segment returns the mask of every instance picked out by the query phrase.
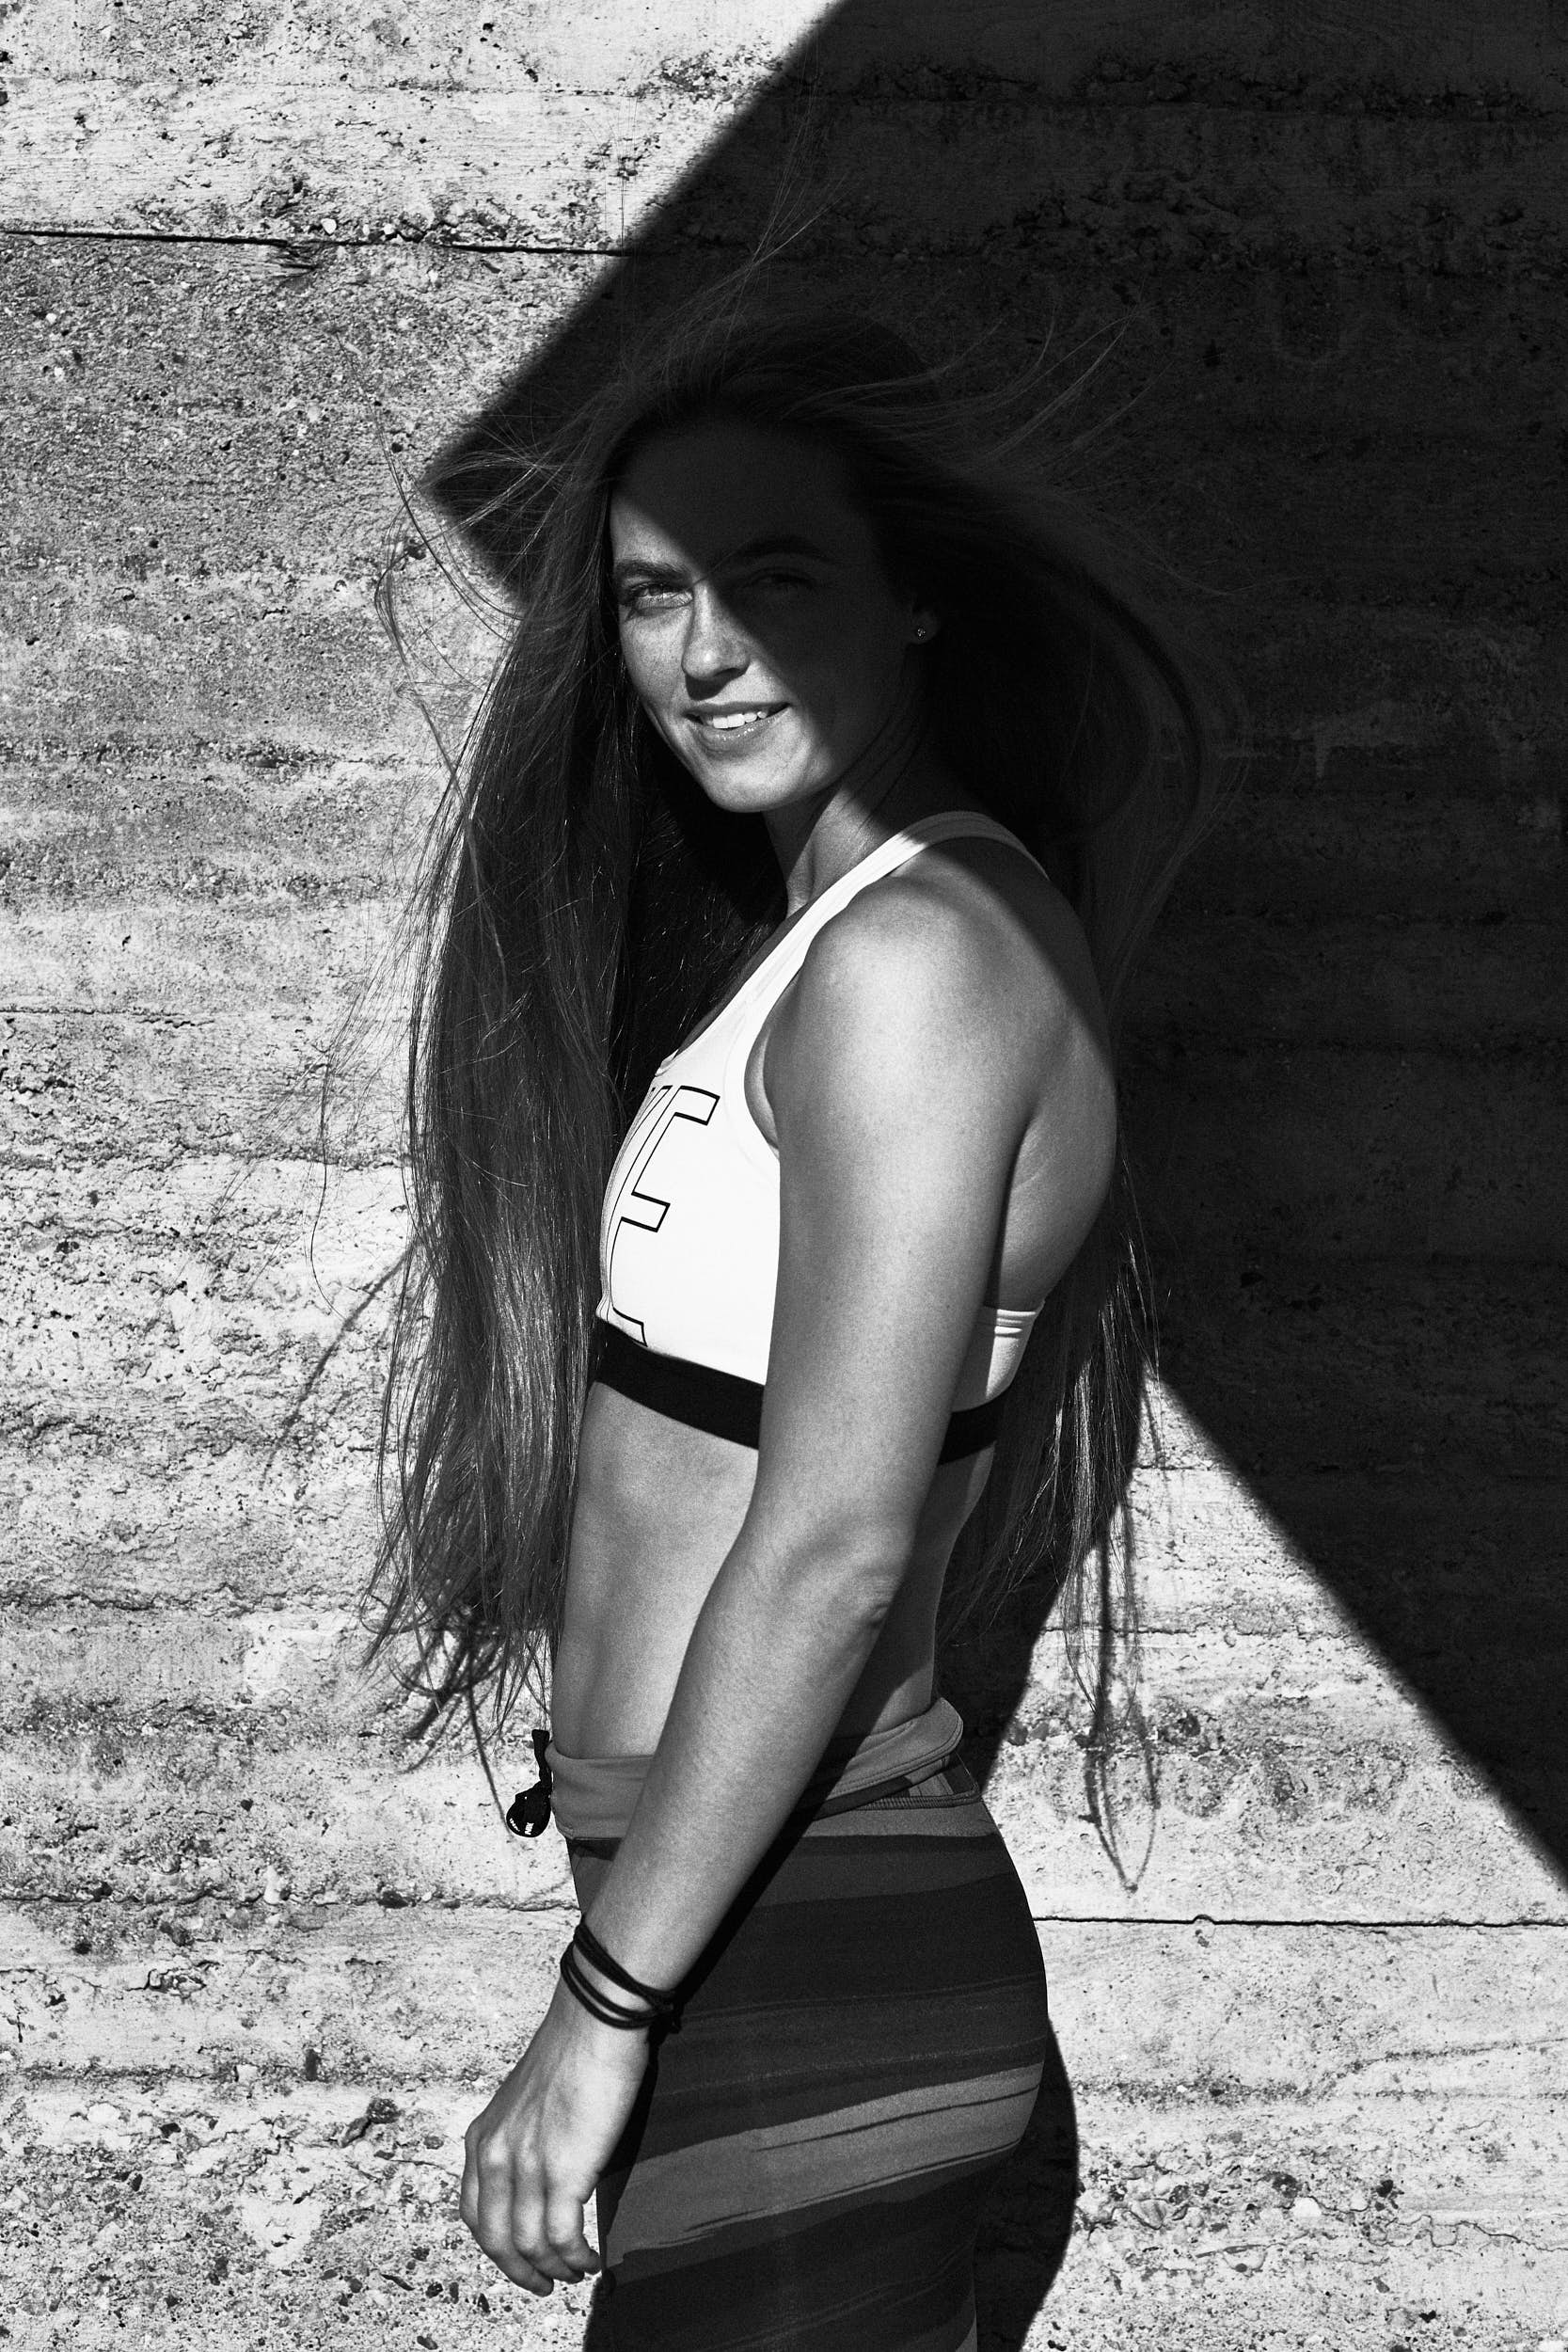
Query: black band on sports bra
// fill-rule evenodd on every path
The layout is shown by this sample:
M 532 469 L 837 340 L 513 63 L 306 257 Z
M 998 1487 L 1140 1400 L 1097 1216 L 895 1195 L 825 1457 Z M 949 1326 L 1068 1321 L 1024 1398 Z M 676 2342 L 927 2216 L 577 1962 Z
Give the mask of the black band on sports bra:
M 687 1359 L 657 1353 L 636 1343 L 619 1327 L 595 1319 L 590 1380 L 612 1389 L 654 1411 L 753 1450 L 759 1445 L 763 1385 Z M 966 1458 L 992 1444 L 1001 1423 L 1006 1392 L 987 1402 L 952 1414 L 938 1458 L 941 1465 Z

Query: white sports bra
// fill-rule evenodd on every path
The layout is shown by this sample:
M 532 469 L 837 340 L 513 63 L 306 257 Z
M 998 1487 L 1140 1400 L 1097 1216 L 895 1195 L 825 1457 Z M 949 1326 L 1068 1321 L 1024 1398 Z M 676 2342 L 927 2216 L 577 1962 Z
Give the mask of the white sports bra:
M 813 939 L 861 890 L 911 860 L 925 846 L 956 837 L 986 836 L 1028 853 L 1004 825 L 981 814 L 954 811 L 926 818 L 879 844 L 816 898 L 701 1029 L 661 1063 L 613 1163 L 601 1215 L 599 1324 L 594 1377 L 662 1410 L 752 1445 L 768 1368 L 778 1267 L 780 1193 L 778 1152 L 758 1129 L 746 1102 L 746 1065 L 765 1020 L 800 967 Z M 1015 1375 L 1038 1311 L 990 1307 L 979 1318 L 961 1369 L 943 1460 L 958 1458 L 990 1440 L 1000 1415 L 993 1407 Z

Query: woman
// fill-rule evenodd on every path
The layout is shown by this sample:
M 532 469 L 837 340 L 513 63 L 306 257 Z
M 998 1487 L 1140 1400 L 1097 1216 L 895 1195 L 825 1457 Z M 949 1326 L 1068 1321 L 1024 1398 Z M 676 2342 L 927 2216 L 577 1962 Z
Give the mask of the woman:
M 499 1714 L 547 1666 L 555 1797 L 584 1915 L 544 2021 L 468 2134 L 462 2216 L 506 2276 L 540 2293 L 599 2269 L 583 2214 L 596 2189 L 604 2267 L 594 2317 L 611 2344 L 952 2352 L 975 2344 L 972 2253 L 984 2189 L 1028 2122 L 1049 2035 L 1039 1948 L 1017 1874 L 956 1751 L 963 1727 L 932 1681 L 937 1616 L 990 1600 L 1026 1570 L 1093 1572 L 1131 1468 L 1142 1358 L 1129 1302 L 1111 1036 L 1130 958 L 1202 812 L 1205 732 L 1181 664 L 1040 498 L 966 450 L 960 411 L 896 334 L 859 320 L 733 313 L 672 333 L 605 389 L 548 464 L 520 459 L 503 505 L 522 605 L 433 866 L 409 1097 L 415 1225 L 386 1426 L 398 1450 L 380 1641 L 413 1632 L 428 1724 L 490 1688 Z

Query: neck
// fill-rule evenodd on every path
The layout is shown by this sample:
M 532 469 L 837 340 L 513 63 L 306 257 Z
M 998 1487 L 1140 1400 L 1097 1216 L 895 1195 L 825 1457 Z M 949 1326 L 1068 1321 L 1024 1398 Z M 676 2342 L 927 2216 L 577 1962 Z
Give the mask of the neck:
M 869 744 L 833 783 L 805 801 L 768 813 L 766 819 L 772 847 L 785 882 L 788 913 L 798 914 L 885 839 L 924 816 L 970 803 L 971 797 L 946 778 L 930 738 L 918 682 L 907 675 L 890 712 Z

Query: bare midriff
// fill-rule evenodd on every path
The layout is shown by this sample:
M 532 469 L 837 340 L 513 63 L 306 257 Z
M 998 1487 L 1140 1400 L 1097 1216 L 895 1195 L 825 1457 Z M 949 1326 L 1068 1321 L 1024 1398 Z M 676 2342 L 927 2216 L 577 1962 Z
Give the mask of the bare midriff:
M 551 1726 L 557 1747 L 575 1756 L 648 1755 L 657 1748 L 696 1619 L 746 1517 L 757 1469 L 755 1452 L 656 1413 L 610 1389 L 591 1389 L 584 1417 L 562 1632 L 552 1681 Z M 944 1572 L 954 1543 L 984 1486 L 991 1456 L 989 1452 L 938 1469 L 919 1522 L 906 1574 L 837 1729 L 845 1736 L 886 1728 L 923 1711 L 932 1697 L 935 1618 Z

